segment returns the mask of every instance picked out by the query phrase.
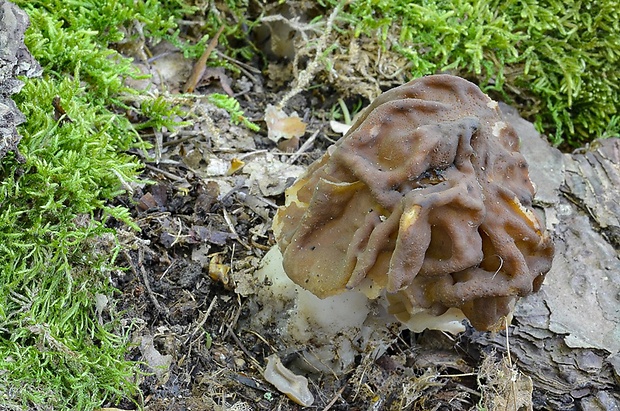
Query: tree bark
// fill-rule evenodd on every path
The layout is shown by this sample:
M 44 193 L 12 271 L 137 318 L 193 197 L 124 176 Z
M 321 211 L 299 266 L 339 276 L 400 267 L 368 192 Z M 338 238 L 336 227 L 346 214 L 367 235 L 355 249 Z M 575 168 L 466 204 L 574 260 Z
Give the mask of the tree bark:
M 18 76 L 35 77 L 41 74 L 41 67 L 31 55 L 24 43 L 24 34 L 29 24 L 28 16 L 20 9 L 8 1 L 0 0 L 0 162 L 9 151 L 15 152 L 17 158 L 21 159 L 17 146 L 21 138 L 15 128 L 26 120 L 11 98 L 12 95 L 18 93 L 25 84 L 16 77 Z
M 522 372 L 532 378 L 534 385 L 533 401 L 535 409 L 572 410 L 620 410 L 620 261 L 618 257 L 620 238 L 620 139 L 614 138 L 595 141 L 586 148 L 571 154 L 564 154 L 548 145 L 535 130 L 532 124 L 520 118 L 513 108 L 502 106 L 505 116 L 516 129 L 522 141 L 522 150 L 530 165 L 531 178 L 539 189 L 534 202 L 543 209 L 547 226 L 554 238 L 556 252 L 552 268 L 539 292 L 521 300 L 517 307 L 513 322 L 509 329 L 509 344 L 511 356 Z M 495 334 L 473 332 L 470 338 L 475 343 L 505 351 L 506 337 L 504 333 Z

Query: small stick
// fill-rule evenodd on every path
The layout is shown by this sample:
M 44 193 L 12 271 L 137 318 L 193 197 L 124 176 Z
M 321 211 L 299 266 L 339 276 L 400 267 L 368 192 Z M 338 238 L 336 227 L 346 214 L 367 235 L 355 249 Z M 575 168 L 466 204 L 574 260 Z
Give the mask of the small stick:
M 509 365 L 512 376 L 510 380 L 511 384 L 512 397 L 514 405 L 514 409 L 517 410 L 516 396 L 517 396 L 516 390 L 516 386 L 515 382 L 517 378 L 518 374 L 518 370 L 513 367 L 510 350 L 509 335 L 509 325 L 508 320 L 505 316 L 504 321 L 505 319 L 506 344 L 506 347 Z
M 234 239 L 238 241 L 242 246 L 248 250 L 252 249 L 249 245 L 244 242 L 238 234 L 225 208 L 222 208 L 223 214 L 223 216 L 231 233 L 232 234 Z
M 185 133 L 181 133 L 182 137 L 173 140 L 167 141 L 162 144 L 162 147 L 165 147 L 181 143 L 195 138 L 199 136 L 202 136 L 202 132 L 196 131 L 193 131 Z
M 150 170 L 155 172 L 160 173 L 166 177 L 178 182 L 184 182 L 187 180 L 174 174 L 155 167 L 145 163 L 145 167 Z
M 314 142 L 320 131 L 321 130 L 317 130 L 316 132 L 311 135 L 297 151 L 294 155 L 293 155 L 287 160 L 288 164 L 292 164 L 293 163 L 306 151 L 307 151 Z
M 144 256 L 144 252 L 141 246 L 138 250 L 138 267 L 142 275 L 143 281 L 149 297 L 159 314 L 165 316 L 163 317 L 168 317 L 168 312 L 167 308 L 161 305 L 156 298 L 154 293 L 151 288 L 147 273 L 145 269 L 143 264 Z
M 139 246 L 138 251 L 138 262 L 136 263 L 133 261 L 128 251 L 123 251 L 124 255 L 132 270 L 136 276 L 141 275 L 148 296 L 155 308 L 158 314 L 168 317 L 169 312 L 168 312 L 167 308 L 161 305 L 156 298 L 150 286 L 150 282 L 146 271 L 143 264 L 144 254 L 143 248 Z
M 204 52 L 196 63 L 193 67 L 192 72 L 185 85 L 183 88 L 183 93 L 192 93 L 200 80 L 204 74 L 206 70 L 206 63 L 210 55 L 217 45 L 219 36 L 220 36 L 224 29 L 224 25 L 222 25 L 214 37 L 212 38 Z
M 237 65 L 238 69 L 246 75 L 254 84 L 258 83 L 257 78 L 251 73 L 260 74 L 260 70 L 246 64 L 226 55 L 218 50 L 215 50 L 219 57 L 229 61 Z
M 326 406 L 323 410 L 323 411 L 327 411 L 334 405 L 337 400 L 342 394 L 346 387 L 346 385 L 343 385 L 334 396 L 332 399 Z
M 214 296 L 209 306 L 202 319 L 194 329 L 194 330 L 191 334 L 187 339 L 184 344 L 185 345 L 192 340 L 199 330 L 203 327 L 211 312 L 215 306 L 217 301 L 217 296 Z
M 242 62 L 231 57 L 223 53 L 218 50 L 216 50 L 216 52 L 219 56 L 220 57 L 225 59 L 240 66 L 240 67 L 245 69 L 255 74 L 261 74 L 261 70 L 258 69 L 253 66 L 250 65 Z
M 235 342 L 252 363 L 255 367 L 263 373 L 264 371 L 263 367 L 260 364 L 249 351 L 248 351 L 244 345 L 236 335 L 230 325 L 228 325 L 228 334 L 232 337 Z

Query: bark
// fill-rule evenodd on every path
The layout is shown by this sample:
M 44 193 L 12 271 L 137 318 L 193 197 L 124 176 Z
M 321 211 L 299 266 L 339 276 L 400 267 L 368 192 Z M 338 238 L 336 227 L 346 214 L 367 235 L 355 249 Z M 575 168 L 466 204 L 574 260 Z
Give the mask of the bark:
M 41 68 L 29 52 L 24 43 L 24 34 L 29 24 L 28 16 L 20 9 L 7 1 L 0 0 L 0 162 L 8 152 L 12 151 L 16 153 L 18 159 L 22 158 L 16 148 L 21 138 L 15 128 L 26 120 L 10 97 L 18 92 L 22 89 L 24 83 L 17 78 L 17 76 L 35 77 L 41 74 Z
M 620 240 L 620 139 L 614 138 L 594 142 L 587 148 L 571 154 L 563 154 L 543 141 L 532 125 L 519 117 L 513 109 L 503 106 L 504 113 L 520 135 L 523 151 L 530 165 L 531 178 L 539 189 L 535 200 L 544 210 L 547 226 L 554 235 L 556 250 L 553 265 L 540 292 L 519 301 L 509 333 L 509 344 L 511 356 L 522 372 L 531 377 L 534 383 L 534 409 L 575 410 L 620 410 L 620 262 L 618 255 Z M 472 333 L 471 340 L 483 346 L 506 350 L 506 334 Z

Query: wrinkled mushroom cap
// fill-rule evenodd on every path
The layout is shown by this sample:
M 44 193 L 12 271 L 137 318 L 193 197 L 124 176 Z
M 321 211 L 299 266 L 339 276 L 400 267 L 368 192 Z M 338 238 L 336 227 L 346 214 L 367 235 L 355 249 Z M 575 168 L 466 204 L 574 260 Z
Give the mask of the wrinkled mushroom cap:
M 391 304 L 390 310 L 401 317 L 424 309 L 438 316 L 452 306 L 461 309 L 477 330 L 500 329 L 504 318 L 510 314 L 516 298 L 537 291 L 551 265 L 553 244 L 532 209 L 533 186 L 529 178 L 527 164 L 520 152 L 516 132 L 502 120 L 497 104 L 472 83 L 454 76 L 436 75 L 418 79 L 383 93 L 367 108 L 346 135 L 309 168 L 286 193 L 286 204 L 277 213 L 272 226 L 284 258 L 284 270 L 295 283 L 322 298 L 359 286 L 374 297 L 385 291 Z

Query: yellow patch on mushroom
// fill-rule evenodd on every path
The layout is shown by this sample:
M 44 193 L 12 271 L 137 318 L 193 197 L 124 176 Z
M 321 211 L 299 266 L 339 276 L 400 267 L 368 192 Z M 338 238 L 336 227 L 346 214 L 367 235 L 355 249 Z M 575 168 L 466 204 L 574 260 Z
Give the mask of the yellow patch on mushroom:
M 404 211 L 401 217 L 401 227 L 405 229 L 411 226 L 415 223 L 418 218 L 420 214 L 421 208 L 418 204 L 409 209 Z

